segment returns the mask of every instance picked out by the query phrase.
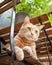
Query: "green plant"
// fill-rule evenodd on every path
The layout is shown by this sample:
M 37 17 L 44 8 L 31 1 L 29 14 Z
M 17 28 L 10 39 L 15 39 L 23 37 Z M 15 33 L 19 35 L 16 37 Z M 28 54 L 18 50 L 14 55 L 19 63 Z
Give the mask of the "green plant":
M 31 17 L 39 16 L 39 15 L 47 13 L 45 14 L 47 14 L 49 10 L 50 7 L 49 4 L 52 0 L 21 0 L 21 3 L 17 4 L 16 7 L 16 12 L 25 12 L 29 13 Z
M 48 20 L 52 26 L 52 14 L 51 14 L 47 17 L 50 19 Z
M 16 7 L 16 12 L 24 12 L 28 13 L 31 17 L 35 17 L 43 14 L 48 14 L 48 12 L 50 8 L 51 7 L 52 7 L 51 5 L 49 5 L 51 1 L 52 3 L 52 0 L 21 0 L 21 3 L 17 4 Z M 52 25 L 52 15 L 51 14 L 48 16 L 49 20 L 48 20 Z M 10 19 L 13 17 L 11 16 L 6 17 L 9 19 Z

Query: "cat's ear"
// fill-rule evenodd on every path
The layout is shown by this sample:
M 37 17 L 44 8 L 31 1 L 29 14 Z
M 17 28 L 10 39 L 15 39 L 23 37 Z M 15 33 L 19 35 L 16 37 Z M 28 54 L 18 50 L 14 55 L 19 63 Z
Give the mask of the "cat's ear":
M 42 25 L 38 26 L 39 30 L 42 30 L 44 26 L 45 25 Z
M 23 26 L 29 23 L 30 23 L 30 19 L 27 15 L 24 20 L 23 25 L 20 27 L 23 28 Z
M 27 15 L 24 20 L 24 24 L 31 22 L 30 21 L 30 19 Z

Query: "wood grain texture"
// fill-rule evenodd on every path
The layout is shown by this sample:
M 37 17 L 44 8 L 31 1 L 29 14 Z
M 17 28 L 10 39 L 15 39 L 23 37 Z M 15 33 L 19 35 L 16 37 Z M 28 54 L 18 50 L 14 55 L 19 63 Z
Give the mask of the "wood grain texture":
M 3 30 L 0 32 L 4 35 L 0 35 L 1 38 L 2 36 L 4 40 L 6 40 L 10 39 L 10 34 L 4 34 L 2 33 L 6 33 L 8 29 L 6 30 L 7 29 Z M 41 32 L 39 38 L 40 40 L 41 38 L 41 42 L 45 41 L 44 37 L 45 38 L 44 32 Z M 48 34 L 48 38 L 51 34 L 52 36 L 52 29 L 48 30 L 45 32 Z M 15 31 L 14 37 L 17 33 Z M 49 39 L 52 40 L 52 38 Z M 47 37 L 46 40 L 47 42 Z M 37 40 L 37 42 L 38 42 L 38 41 Z
M 0 30 L 0 35 L 5 34 L 10 32 L 10 27 L 6 27 L 6 28 Z M 18 22 L 20 23 L 16 23 L 15 26 L 15 31 L 18 31 L 20 28 L 23 22 Z M 50 28 L 51 28 L 51 26 L 49 22 L 45 24 L 43 25 L 45 25 L 45 29 Z M 35 20 L 31 19 L 30 19 L 32 24 L 37 24 L 37 22 Z M 39 21 L 38 22 L 39 24 Z
M 0 8 L 0 14 L 6 11 L 14 6 L 14 3 L 12 1 L 5 6 L 6 7 Z M 21 1 L 17 0 L 16 4 L 17 4 Z
M 44 32 L 41 32 L 39 38 L 40 40 L 36 42 L 37 45 L 37 49 L 36 50 L 37 50 L 37 55 L 38 55 L 38 57 L 46 57 L 47 56 L 47 52 L 46 52 L 46 44 L 45 44 L 45 39 L 46 39 L 46 42 L 49 50 L 50 56 L 52 56 L 52 47 L 48 41 L 47 38 L 44 37 Z M 4 28 L 4 29 L 0 30 L 0 37 L 2 37 L 8 44 L 9 41 L 10 34 L 6 35 L 8 33 L 10 32 L 10 27 Z M 35 18 L 33 18 L 29 20 L 31 21 L 31 23 L 33 23 L 33 24 L 38 24 L 39 23 L 38 17 L 41 17 L 42 22 L 44 22 L 48 20 L 48 18 L 46 14 L 39 16 Z M 47 32 L 49 39 L 52 41 L 52 36 L 51 35 L 52 35 L 52 28 L 49 22 L 45 24 L 45 28 L 47 30 L 46 32 Z M 17 23 L 15 24 L 15 36 L 17 34 L 17 32 L 20 28 L 23 23 L 23 22 Z M 33 64 L 34 60 L 30 59 L 30 57 L 27 55 L 27 59 L 28 59 L 28 61 L 32 62 Z M 45 59 L 41 59 L 41 62 L 47 62 L 49 60 L 45 58 Z M 49 29 L 48 31 L 47 29 Z M 7 42 L 6 40 L 8 40 Z M 3 36 L 3 35 L 5 35 Z M 52 58 L 51 58 L 52 59 Z M 51 61 L 52 61 L 52 60 Z
M 1 7 L 10 2 L 12 0 L 4 0 L 1 4 L 0 2 L 0 7 Z

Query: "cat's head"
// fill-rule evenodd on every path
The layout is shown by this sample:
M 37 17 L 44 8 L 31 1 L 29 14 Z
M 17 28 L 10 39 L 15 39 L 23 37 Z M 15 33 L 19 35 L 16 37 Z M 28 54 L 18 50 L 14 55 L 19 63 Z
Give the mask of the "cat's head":
M 28 16 L 26 16 L 24 20 L 24 22 L 20 29 L 19 33 L 21 37 L 23 37 L 30 41 L 37 41 L 40 33 L 40 30 L 45 26 L 43 25 L 39 26 L 33 25 L 34 24 L 30 23 L 30 20 Z

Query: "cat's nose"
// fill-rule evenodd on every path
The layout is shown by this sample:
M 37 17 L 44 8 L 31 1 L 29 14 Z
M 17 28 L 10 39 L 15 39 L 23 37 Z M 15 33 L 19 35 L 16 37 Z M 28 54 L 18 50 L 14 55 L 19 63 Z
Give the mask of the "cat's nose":
M 33 35 L 33 33 L 30 34 Z

